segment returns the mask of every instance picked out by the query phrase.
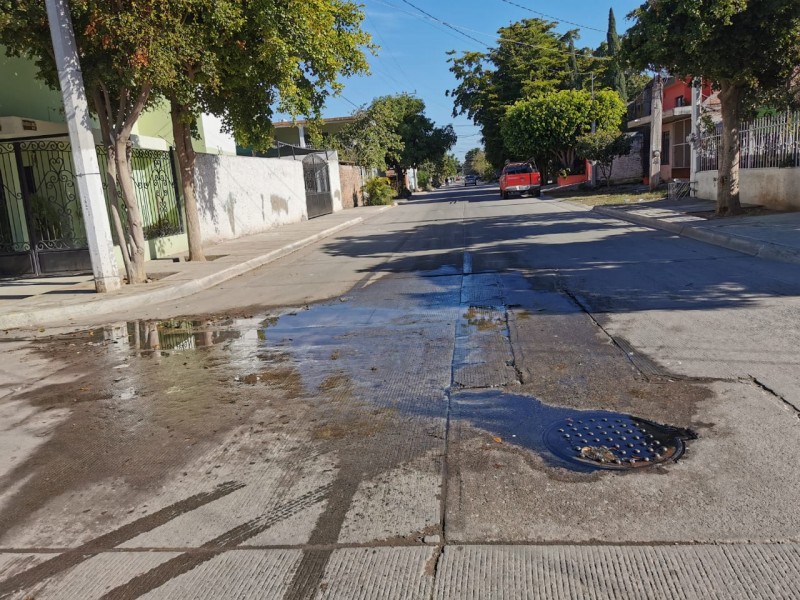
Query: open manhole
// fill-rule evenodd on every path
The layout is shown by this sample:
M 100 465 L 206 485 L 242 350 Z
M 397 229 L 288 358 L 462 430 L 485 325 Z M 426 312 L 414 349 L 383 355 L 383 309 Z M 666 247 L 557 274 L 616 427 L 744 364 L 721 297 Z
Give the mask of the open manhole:
M 544 438 L 546 447 L 561 459 L 597 468 L 614 469 L 628 469 L 643 468 L 671 461 L 676 461 L 685 451 L 685 440 L 696 438 L 695 434 L 689 430 L 663 425 L 635 417 L 625 415 L 596 412 L 567 417 L 557 422 L 547 429 Z

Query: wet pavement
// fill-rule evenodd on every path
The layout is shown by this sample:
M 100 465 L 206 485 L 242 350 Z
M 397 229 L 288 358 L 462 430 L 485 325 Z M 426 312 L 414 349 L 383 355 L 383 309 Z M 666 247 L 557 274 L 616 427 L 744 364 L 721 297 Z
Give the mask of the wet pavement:
M 262 307 L 228 311 L 230 305 L 254 306 L 250 293 L 210 311 L 200 310 L 211 297 L 196 299 L 193 314 L 166 319 L 128 319 L 75 331 L 10 332 L 3 340 L 5 386 L 0 397 L 0 598 L 335 598 L 700 597 L 709 588 L 722 597 L 791 597 L 800 590 L 798 566 L 800 472 L 794 461 L 770 458 L 800 451 L 799 421 L 784 402 L 747 378 L 679 374 L 609 331 L 620 325 L 606 307 L 599 311 L 601 284 L 587 289 L 586 279 L 603 277 L 599 256 L 623 254 L 610 239 L 630 231 L 542 200 L 495 201 L 493 191 L 481 187 L 465 197 L 461 189 L 399 207 L 383 227 L 442 228 L 448 236 L 394 235 L 392 245 L 378 233 L 329 242 L 290 266 L 277 266 L 259 276 L 274 282 L 287 281 L 280 268 L 320 271 L 325 257 L 364 262 L 331 299 L 308 303 L 299 292 L 279 291 Z M 594 267 L 574 268 L 591 233 Z M 663 577 L 631 565 L 682 564 Z M 750 568 L 745 583 L 725 579 L 731 564 Z M 557 227 L 532 238 L 518 229 L 520 219 L 530 228 Z M 682 559 L 664 550 L 664 544 L 682 544 Z M 239 281 L 240 289 L 253 289 L 257 275 Z M 555 260 L 574 262 L 571 268 L 551 268 Z M 275 305 L 275 299 L 293 297 L 297 302 Z

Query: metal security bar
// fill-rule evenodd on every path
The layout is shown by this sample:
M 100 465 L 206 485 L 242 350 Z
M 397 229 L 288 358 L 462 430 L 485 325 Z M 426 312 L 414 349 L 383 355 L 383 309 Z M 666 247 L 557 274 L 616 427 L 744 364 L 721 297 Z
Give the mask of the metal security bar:
M 142 216 L 145 239 L 152 239 L 184 232 L 178 197 L 177 180 L 174 169 L 173 151 L 165 151 L 134 148 L 131 153 L 130 161 L 135 190 Z M 106 168 L 107 156 L 104 148 L 98 145 L 97 149 L 104 188 L 107 194 Z M 124 204 L 120 198 L 120 216 L 125 224 L 127 215 Z
M 782 114 L 761 118 L 744 124 L 740 131 L 740 168 L 744 169 L 800 167 L 800 112 L 787 112 Z M 699 171 L 717 170 L 719 166 L 719 152 L 721 148 L 721 125 L 718 125 L 715 134 L 701 136 L 699 148 Z
M 693 182 L 685 181 L 674 181 L 668 183 L 668 198 L 671 200 L 675 200 L 692 195 L 693 187 Z

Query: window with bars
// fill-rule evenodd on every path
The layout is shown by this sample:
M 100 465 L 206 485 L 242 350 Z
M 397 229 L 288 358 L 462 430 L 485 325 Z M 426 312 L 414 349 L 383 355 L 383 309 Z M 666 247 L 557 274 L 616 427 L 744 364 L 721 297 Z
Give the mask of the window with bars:
M 672 152 L 673 154 L 673 167 L 678 168 L 690 168 L 691 150 L 690 144 L 686 141 L 691 133 L 691 120 L 687 119 L 676 122 L 673 126 L 673 137 L 674 143 Z

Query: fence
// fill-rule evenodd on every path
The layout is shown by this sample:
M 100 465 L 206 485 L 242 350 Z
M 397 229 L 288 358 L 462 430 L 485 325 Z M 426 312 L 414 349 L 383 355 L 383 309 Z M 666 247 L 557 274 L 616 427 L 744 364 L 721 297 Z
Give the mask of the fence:
M 760 118 L 742 125 L 739 133 L 740 147 L 740 169 L 747 169 L 800 167 L 800 112 L 787 112 L 777 115 Z M 699 171 L 716 171 L 719 165 L 718 154 L 721 147 L 721 124 L 718 124 L 716 134 L 701 136 L 699 147 Z
M 141 212 L 145 239 L 152 239 L 182 233 L 183 227 L 178 199 L 177 184 L 172 153 L 167 151 L 134 148 L 131 153 L 130 162 L 135 191 Z M 103 181 L 103 187 L 107 194 L 106 168 L 107 156 L 104 147 L 98 146 L 97 150 Z M 123 223 L 127 217 L 124 204 L 120 198 L 120 210 Z

